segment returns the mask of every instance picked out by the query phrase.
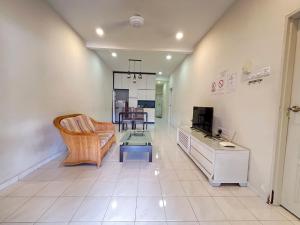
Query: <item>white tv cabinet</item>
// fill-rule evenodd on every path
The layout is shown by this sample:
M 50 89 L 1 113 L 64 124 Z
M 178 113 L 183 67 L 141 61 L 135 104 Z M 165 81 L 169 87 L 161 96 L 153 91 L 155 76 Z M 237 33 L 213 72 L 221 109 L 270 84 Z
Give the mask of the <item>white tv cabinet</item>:
M 193 130 L 188 127 L 181 127 L 177 129 L 177 143 L 195 163 L 207 177 L 209 181 L 212 186 L 219 186 L 223 183 L 237 183 L 241 186 L 247 186 L 248 174 L 249 154 L 249 150 L 240 146 L 233 147 L 224 147 L 219 144 L 219 140 L 214 139 L 205 137 L 205 134 L 201 132 Z

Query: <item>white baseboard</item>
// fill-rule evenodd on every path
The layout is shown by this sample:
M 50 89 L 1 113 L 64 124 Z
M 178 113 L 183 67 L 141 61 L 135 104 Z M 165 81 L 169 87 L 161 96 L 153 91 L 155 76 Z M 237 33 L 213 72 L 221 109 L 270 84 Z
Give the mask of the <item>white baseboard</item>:
M 52 160 L 66 153 L 64 152 L 66 151 L 61 151 L 51 156 L 46 159 L 45 159 L 39 163 L 29 168 L 15 176 L 7 180 L 0 184 L 0 191 L 4 189 L 10 185 L 17 182 L 26 176 L 42 166 L 46 164 Z
M 259 197 L 261 198 L 266 202 L 268 198 L 268 196 L 266 196 L 266 194 L 258 190 L 248 181 L 248 188 L 252 189 L 250 190 L 252 191 Z

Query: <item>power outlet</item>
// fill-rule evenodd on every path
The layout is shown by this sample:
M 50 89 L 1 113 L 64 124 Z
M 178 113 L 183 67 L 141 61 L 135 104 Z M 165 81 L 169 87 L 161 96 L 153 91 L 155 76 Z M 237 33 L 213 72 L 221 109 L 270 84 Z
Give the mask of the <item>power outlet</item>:
M 228 130 L 223 127 L 219 127 L 216 129 L 218 131 L 220 128 L 222 131 L 222 132 L 221 136 L 227 139 L 228 139 L 229 132 L 228 131 Z

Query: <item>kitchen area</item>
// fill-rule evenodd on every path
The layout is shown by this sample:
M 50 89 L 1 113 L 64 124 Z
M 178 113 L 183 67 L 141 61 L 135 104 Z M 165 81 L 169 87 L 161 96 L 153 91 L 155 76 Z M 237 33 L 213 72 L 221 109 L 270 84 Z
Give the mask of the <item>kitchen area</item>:
M 155 114 L 156 82 L 156 73 L 145 73 L 141 72 L 137 73 L 117 72 L 115 71 L 113 74 L 113 122 L 118 124 L 119 120 L 119 113 L 126 111 L 131 108 L 142 108 L 144 112 L 148 113 L 148 123 L 155 123 Z

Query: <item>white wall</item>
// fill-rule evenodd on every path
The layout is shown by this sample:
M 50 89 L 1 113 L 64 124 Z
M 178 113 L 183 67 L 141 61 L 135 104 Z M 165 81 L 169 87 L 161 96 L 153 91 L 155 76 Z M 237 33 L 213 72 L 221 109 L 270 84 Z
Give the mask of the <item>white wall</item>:
M 168 112 L 169 108 L 168 110 L 169 100 L 169 82 L 167 81 L 165 82 L 164 83 L 163 88 L 162 92 L 163 90 L 163 117 L 167 122 L 168 118 Z
M 155 117 L 158 118 L 162 118 L 163 116 L 163 101 L 164 103 L 163 98 L 163 84 L 156 84 L 155 101 Z M 160 109 L 158 109 L 158 106 L 161 105 Z
M 52 155 L 65 149 L 61 139 L 52 124 L 53 119 L 58 115 L 70 113 L 85 113 L 99 120 L 111 121 L 112 72 L 95 53 L 86 49 L 83 42 L 57 14 L 44 1 L 36 0 L 1 0 L 0 5 L 0 125 L 0 184 Z
M 250 184 L 262 195 L 266 196 L 270 193 L 272 176 L 272 163 L 275 152 L 276 134 L 279 106 L 281 75 L 285 22 L 285 16 L 300 7 L 300 0 L 240 0 L 235 3 L 199 43 L 194 51 L 171 76 L 170 83 L 174 93 L 173 114 L 174 118 L 173 122 L 175 126 L 190 123 L 193 105 L 215 107 L 215 120 L 217 125 L 226 129 L 228 133 L 237 132 L 236 142 L 251 149 L 251 154 L 249 178 Z M 236 92 L 230 94 L 214 95 L 210 94 L 211 82 L 223 70 L 239 73 L 239 78 Z M 240 78 L 243 65 L 252 62 L 254 70 L 264 66 L 271 66 L 272 75 L 268 77 L 259 85 L 248 86 L 247 82 L 242 82 Z

